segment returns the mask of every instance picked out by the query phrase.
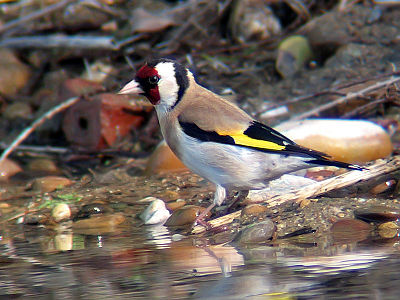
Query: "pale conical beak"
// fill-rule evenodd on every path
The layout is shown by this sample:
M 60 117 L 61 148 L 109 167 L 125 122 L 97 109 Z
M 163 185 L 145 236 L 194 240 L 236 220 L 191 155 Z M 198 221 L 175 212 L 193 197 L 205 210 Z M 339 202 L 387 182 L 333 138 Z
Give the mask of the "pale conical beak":
M 129 94 L 138 95 L 144 92 L 140 87 L 138 82 L 136 80 L 132 80 L 123 87 L 118 93 L 119 94 Z

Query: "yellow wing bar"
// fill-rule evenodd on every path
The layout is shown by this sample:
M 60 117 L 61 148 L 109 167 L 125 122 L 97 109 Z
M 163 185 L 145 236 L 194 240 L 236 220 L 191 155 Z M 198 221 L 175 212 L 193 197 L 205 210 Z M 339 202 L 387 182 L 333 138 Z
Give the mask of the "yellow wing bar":
M 270 141 L 260 140 L 249 137 L 245 135 L 230 135 L 234 140 L 236 145 L 238 145 L 257 148 L 268 150 L 277 151 L 284 150 L 286 146 L 276 144 L 276 143 Z

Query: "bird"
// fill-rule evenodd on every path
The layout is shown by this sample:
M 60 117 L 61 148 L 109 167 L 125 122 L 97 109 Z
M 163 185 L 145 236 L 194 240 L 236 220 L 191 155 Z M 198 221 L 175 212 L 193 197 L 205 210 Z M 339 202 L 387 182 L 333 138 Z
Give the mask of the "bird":
M 122 87 L 118 94 L 142 95 L 146 97 L 155 108 L 162 134 L 168 145 L 174 153 L 190 170 L 213 183 L 216 187 L 213 201 L 197 219 L 201 223 L 204 217 L 216 206 L 220 206 L 231 191 L 244 191 L 262 189 L 268 187 L 269 182 L 278 178 L 285 174 L 318 165 L 326 165 L 362 171 L 363 167 L 330 159 L 327 154 L 301 146 L 272 128 L 256 120 L 239 107 L 199 84 L 190 70 L 175 60 L 164 58 L 158 58 L 146 62 L 136 73 L 135 78 Z

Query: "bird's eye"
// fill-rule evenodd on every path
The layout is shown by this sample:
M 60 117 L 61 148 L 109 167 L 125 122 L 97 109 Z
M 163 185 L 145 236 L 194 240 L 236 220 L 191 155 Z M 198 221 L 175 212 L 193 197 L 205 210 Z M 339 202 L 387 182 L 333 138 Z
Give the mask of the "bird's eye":
M 148 78 L 148 82 L 152 85 L 154 85 L 158 83 L 159 79 L 159 77 L 155 75 L 156 76 L 152 76 Z

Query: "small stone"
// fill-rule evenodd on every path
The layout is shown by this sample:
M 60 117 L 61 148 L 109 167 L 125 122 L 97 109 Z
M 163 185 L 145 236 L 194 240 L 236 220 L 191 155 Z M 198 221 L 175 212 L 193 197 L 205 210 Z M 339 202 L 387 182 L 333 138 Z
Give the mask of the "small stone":
M 56 164 L 53 160 L 49 159 L 41 158 L 37 158 L 39 159 L 34 159 L 28 163 L 27 168 L 29 171 L 38 172 L 54 173 L 58 173 L 60 171 L 59 170 Z
M 160 199 L 154 199 L 150 204 L 139 216 L 142 221 L 147 225 L 161 224 L 165 222 L 170 216 L 171 215 L 169 211 L 168 211 L 164 202 Z
M 11 120 L 18 118 L 25 119 L 30 119 L 32 116 L 32 109 L 30 105 L 26 103 L 22 102 L 16 102 L 7 106 L 5 110 L 2 115 L 6 118 L 6 119 Z
M 238 233 L 234 239 L 234 242 L 241 244 L 258 243 L 262 243 L 267 241 L 271 239 L 276 231 L 276 227 L 273 221 L 269 219 L 265 219 L 264 221 L 256 223 L 249 225 L 244 228 Z
M 132 31 L 139 33 L 149 33 L 161 31 L 165 30 L 167 28 L 176 24 L 173 18 L 165 15 L 155 15 L 149 12 L 143 8 L 140 7 L 135 9 L 132 13 L 132 20 L 134 21 L 132 25 Z
M 264 219 L 269 209 L 264 205 L 258 204 L 250 204 L 248 205 L 242 209 L 240 217 L 240 224 L 244 225 L 245 224 L 249 224 Z
M 91 218 L 79 220 L 73 223 L 72 226 L 75 229 L 113 229 L 125 221 L 125 216 L 124 218 L 123 214 L 117 213 L 118 214 L 108 215 L 100 215 L 92 216 Z
M 198 206 L 192 205 L 187 205 L 173 212 L 172 214 L 166 222 L 165 225 L 168 226 L 181 226 L 191 224 L 193 224 L 196 219 L 205 209 L 206 208 Z
M 177 209 L 181 208 L 186 205 L 186 201 L 182 199 L 177 199 L 177 200 L 172 202 L 168 202 L 166 205 L 168 210 L 173 211 L 177 210 Z
M 32 184 L 32 189 L 37 190 L 44 192 L 49 192 L 53 191 L 57 189 L 60 189 L 66 186 L 72 185 L 73 183 L 72 181 L 65 177 L 53 176 L 45 176 L 47 177 L 43 177 L 35 179 Z
M 380 194 L 387 193 L 394 190 L 396 188 L 397 182 L 395 179 L 391 179 L 379 184 L 378 184 L 375 186 L 370 190 L 371 194 L 376 195 Z
M 246 43 L 250 41 L 257 41 L 270 39 L 273 36 L 279 35 L 282 31 L 282 27 L 279 19 L 263 0 L 241 0 L 237 1 L 234 1 L 228 25 L 232 36 L 236 40 L 242 43 Z
M 150 156 L 147 162 L 145 173 L 146 175 L 150 175 L 165 172 L 175 172 L 184 171 L 188 169 L 176 156 L 171 150 L 164 140 L 162 141 Z
M 302 69 L 311 59 L 313 55 L 310 44 L 305 36 L 296 35 L 285 38 L 278 47 L 278 54 L 277 59 L 275 65 L 276 70 L 283 78 L 292 77 Z
M 7 158 L 0 163 L 0 182 L 2 181 L 6 181 L 12 176 L 22 171 L 22 168 L 15 162 L 14 161 Z
M 381 206 L 371 206 L 373 207 L 365 208 L 361 208 L 354 211 L 354 214 L 357 219 L 363 220 L 367 222 L 381 223 L 395 221 L 399 219 L 400 217 L 400 209 L 395 208 L 391 207 Z
M 366 239 L 370 233 L 372 228 L 369 224 L 363 221 L 354 219 L 344 219 L 338 221 L 332 225 L 330 230 L 333 238 L 336 243 L 344 244 L 361 241 Z
M 399 235 L 399 229 L 400 227 L 398 223 L 396 222 L 385 222 L 387 223 L 383 223 L 378 226 L 378 232 L 381 237 L 386 238 L 393 238 Z
M 0 49 L 0 94 L 11 97 L 17 94 L 20 89 L 24 87 L 27 83 L 31 76 L 31 72 L 28 66 L 22 63 L 11 50 L 4 48 Z
M 59 223 L 60 222 L 65 221 L 70 219 L 71 215 L 71 210 L 68 204 L 64 203 L 58 203 L 52 210 L 51 215 L 55 222 Z
M 309 205 L 311 202 L 311 200 L 309 199 L 303 199 L 300 203 L 300 208 L 302 209 Z

